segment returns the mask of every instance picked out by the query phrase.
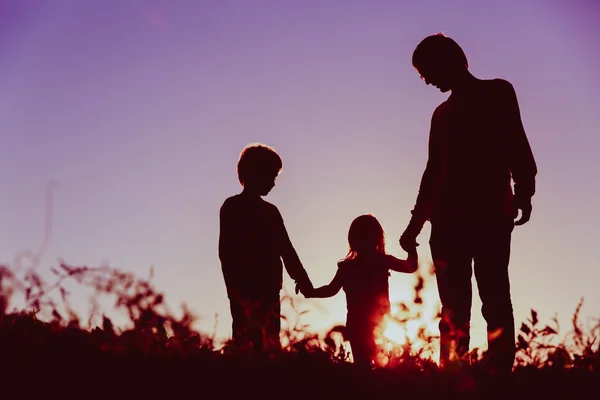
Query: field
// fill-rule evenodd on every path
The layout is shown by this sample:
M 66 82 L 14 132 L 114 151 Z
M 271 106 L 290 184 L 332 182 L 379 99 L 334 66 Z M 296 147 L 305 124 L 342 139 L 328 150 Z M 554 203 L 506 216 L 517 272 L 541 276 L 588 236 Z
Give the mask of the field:
M 259 357 L 233 351 L 227 344 L 217 344 L 212 336 L 192 330 L 194 316 L 184 309 L 181 317 L 175 317 L 164 305 L 164 296 L 156 291 L 150 282 L 110 268 L 73 267 L 63 264 L 54 271 L 57 281 L 48 285 L 32 270 L 20 280 L 9 267 L 0 267 L 0 361 L 5 391 L 18 390 L 31 396 L 44 395 L 57 391 L 63 395 L 88 393 L 124 397 L 162 397 L 161 392 L 173 397 L 181 393 L 196 397 L 277 399 L 390 398 L 483 399 L 491 398 L 560 399 L 596 398 L 600 392 L 600 353 L 598 347 L 600 324 L 585 328 L 579 318 L 580 303 L 575 310 L 570 331 L 562 337 L 556 324 L 542 324 L 533 310 L 529 319 L 519 325 L 517 362 L 510 376 L 491 376 L 485 372 L 485 352 L 474 350 L 468 358 L 442 370 L 431 358 L 430 351 L 436 339 L 420 330 L 415 339 L 402 345 L 384 344 L 380 367 L 370 371 L 357 371 L 341 344 L 343 327 L 337 327 L 325 335 L 310 334 L 291 323 L 282 333 L 283 351 Z M 63 286 L 69 280 L 90 288 L 100 295 L 113 295 L 115 309 L 127 311 L 131 327 L 119 329 L 105 316 L 97 326 L 83 320 L 70 308 L 67 290 Z M 411 306 L 402 305 L 403 314 L 395 316 L 397 324 L 406 324 L 411 318 Z M 27 305 L 19 310 L 11 306 L 11 298 L 18 294 L 24 297 Z M 414 291 L 416 299 L 423 284 L 418 284 Z

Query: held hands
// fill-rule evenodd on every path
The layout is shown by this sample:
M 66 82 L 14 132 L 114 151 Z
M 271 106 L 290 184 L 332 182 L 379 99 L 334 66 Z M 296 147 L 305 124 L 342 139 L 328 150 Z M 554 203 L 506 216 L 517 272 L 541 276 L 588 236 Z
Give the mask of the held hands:
M 409 268 L 407 272 L 412 273 L 416 272 L 417 271 L 419 267 L 419 261 L 416 246 L 406 252 L 408 253 L 407 263 L 408 261 Z
M 309 282 L 296 282 L 295 288 L 295 292 L 296 294 L 301 293 L 305 298 L 309 298 L 311 297 L 314 290 L 314 286 L 313 286 L 312 282 L 308 281 Z
M 416 242 L 416 238 L 419 232 L 414 229 L 411 229 L 411 224 L 409 224 L 399 240 L 400 246 L 408 253 L 408 257 L 407 261 L 410 266 L 407 272 L 412 273 L 418 271 L 418 258 L 417 247 L 420 244 Z
M 409 232 L 405 231 L 402 235 L 399 240 L 399 243 L 403 250 L 410 254 L 414 252 L 415 254 L 416 252 L 416 247 L 420 245 L 416 241 L 416 236 L 409 233 Z
M 408 260 L 418 262 L 418 254 L 415 246 L 411 250 L 410 248 L 408 252 L 407 250 L 408 256 Z
M 424 222 L 423 218 L 416 217 L 413 213 L 413 217 L 410 220 L 408 225 L 400 237 L 399 242 L 402 248 L 408 253 L 415 251 L 417 246 L 420 244 L 415 241 L 420 232 L 423 226 Z

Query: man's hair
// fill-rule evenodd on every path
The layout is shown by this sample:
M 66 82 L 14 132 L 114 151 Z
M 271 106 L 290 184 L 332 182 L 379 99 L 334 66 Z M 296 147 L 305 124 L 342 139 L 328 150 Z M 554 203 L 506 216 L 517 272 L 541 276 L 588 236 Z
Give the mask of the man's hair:
M 253 177 L 264 175 L 270 175 L 277 176 L 281 171 L 283 166 L 281 157 L 277 153 L 272 147 L 258 143 L 254 143 L 246 146 L 241 152 L 237 166 L 238 179 L 243 187 L 245 182 L 246 182 Z
M 468 61 L 463 49 L 459 46 L 457 42 L 440 32 L 433 35 L 428 36 L 419 43 L 413 52 L 412 61 L 413 66 L 418 70 L 424 65 L 430 65 L 442 62 L 447 65 L 461 65 L 468 69 Z

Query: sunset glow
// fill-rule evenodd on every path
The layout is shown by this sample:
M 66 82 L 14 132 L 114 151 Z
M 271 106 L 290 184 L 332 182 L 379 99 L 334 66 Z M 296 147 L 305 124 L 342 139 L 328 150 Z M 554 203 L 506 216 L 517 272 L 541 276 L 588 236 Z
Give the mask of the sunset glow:
M 406 343 L 409 336 L 406 329 L 398 323 L 392 320 L 387 320 L 383 332 L 383 336 L 394 344 L 398 344 L 401 345 Z

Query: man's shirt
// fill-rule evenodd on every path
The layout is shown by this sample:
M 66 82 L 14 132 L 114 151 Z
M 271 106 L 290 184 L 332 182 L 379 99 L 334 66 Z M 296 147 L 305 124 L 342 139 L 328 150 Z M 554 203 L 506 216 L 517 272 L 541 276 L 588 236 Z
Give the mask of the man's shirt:
M 429 142 L 429 157 L 412 214 L 422 225 L 425 221 L 451 223 L 496 221 L 513 217 L 513 201 L 521 202 L 529 201 L 535 192 L 536 164 L 522 124 L 518 103 L 514 89 L 510 83 L 501 79 L 479 81 L 465 93 L 451 96 L 435 110 L 432 118 Z M 514 196 L 510 179 L 514 180 Z

